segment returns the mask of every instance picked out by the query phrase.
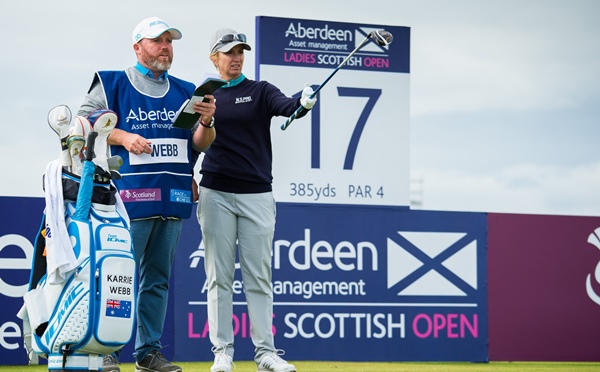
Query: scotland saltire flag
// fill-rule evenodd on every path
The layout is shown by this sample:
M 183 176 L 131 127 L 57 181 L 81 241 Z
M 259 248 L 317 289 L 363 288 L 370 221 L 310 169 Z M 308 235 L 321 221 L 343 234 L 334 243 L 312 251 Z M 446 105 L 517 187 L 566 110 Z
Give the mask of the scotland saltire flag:
M 110 299 L 106 299 L 106 316 L 126 318 L 129 318 L 131 314 L 131 301 L 120 300 Z

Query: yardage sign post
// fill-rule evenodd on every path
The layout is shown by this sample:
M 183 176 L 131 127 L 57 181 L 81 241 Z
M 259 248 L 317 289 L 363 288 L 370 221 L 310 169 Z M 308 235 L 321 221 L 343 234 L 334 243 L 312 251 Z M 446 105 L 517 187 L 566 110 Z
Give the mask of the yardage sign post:
M 284 93 L 298 96 L 306 83 L 316 89 L 331 72 L 374 30 L 384 29 L 394 35 L 394 44 L 387 46 L 381 46 L 370 40 L 356 52 L 318 94 L 318 102 L 306 117 L 293 122 L 285 132 L 279 128 L 286 118 L 276 118 L 272 126 L 274 190 L 276 201 L 281 202 L 402 206 L 409 206 L 409 46 L 410 36 L 408 27 L 364 25 L 331 22 L 263 17 L 257 17 L 257 79 L 274 82 Z

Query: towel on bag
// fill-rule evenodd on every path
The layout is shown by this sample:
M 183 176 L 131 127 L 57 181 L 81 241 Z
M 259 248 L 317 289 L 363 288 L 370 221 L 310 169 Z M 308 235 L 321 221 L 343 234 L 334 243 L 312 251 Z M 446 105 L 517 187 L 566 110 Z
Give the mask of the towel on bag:
M 63 282 L 69 277 L 69 273 L 77 267 L 77 261 L 65 222 L 65 214 L 62 184 L 62 164 L 59 158 L 47 165 L 44 178 L 45 199 L 46 205 L 45 213 L 46 223 L 46 241 L 47 281 L 51 284 L 58 284 Z

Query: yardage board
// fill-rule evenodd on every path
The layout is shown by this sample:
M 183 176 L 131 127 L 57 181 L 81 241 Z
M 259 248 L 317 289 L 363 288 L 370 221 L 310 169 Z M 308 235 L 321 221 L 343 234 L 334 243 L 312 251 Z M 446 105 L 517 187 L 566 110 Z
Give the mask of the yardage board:
M 406 27 L 267 17 L 257 17 L 256 70 L 257 79 L 272 82 L 288 95 L 298 96 L 306 83 L 316 89 L 373 30 L 385 29 L 394 36 L 393 44 L 383 47 L 370 40 L 347 61 L 319 92 L 317 104 L 307 116 L 296 120 L 283 132 L 280 128 L 287 118 L 278 116 L 272 122 L 274 194 L 277 202 L 405 206 L 409 206 L 409 107 L 410 29 Z

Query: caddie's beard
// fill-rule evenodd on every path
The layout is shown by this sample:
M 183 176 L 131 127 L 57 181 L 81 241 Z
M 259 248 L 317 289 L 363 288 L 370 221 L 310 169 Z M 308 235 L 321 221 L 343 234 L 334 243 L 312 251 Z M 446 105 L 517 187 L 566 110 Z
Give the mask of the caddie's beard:
M 152 58 L 146 61 L 145 61 L 149 67 L 153 70 L 160 71 L 164 72 L 170 69 L 171 65 L 171 62 L 161 62 L 156 58 Z
M 142 47 L 142 53 L 141 57 L 146 66 L 148 66 L 151 70 L 164 72 L 170 69 L 172 61 L 172 57 L 169 58 L 168 62 L 160 62 L 157 57 L 152 56 L 147 52 L 145 48 Z

